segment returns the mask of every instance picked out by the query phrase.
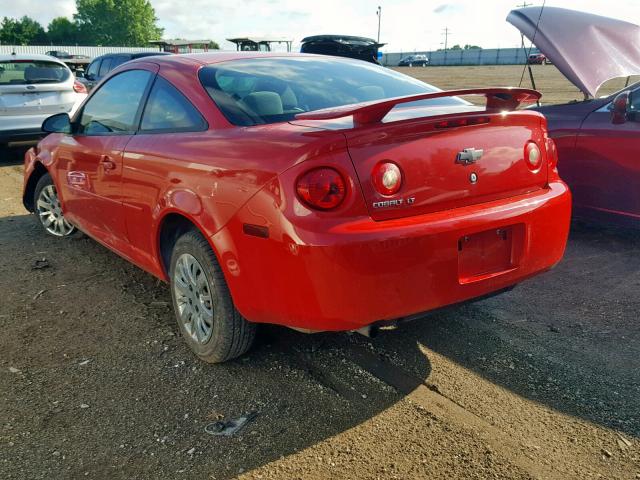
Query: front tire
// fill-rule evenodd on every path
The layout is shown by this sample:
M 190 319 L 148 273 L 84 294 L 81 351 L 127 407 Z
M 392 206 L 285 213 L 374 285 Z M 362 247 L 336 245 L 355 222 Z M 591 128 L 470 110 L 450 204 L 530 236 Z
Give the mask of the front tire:
M 172 252 L 169 273 L 173 306 L 180 330 L 189 347 L 201 359 L 210 363 L 220 363 L 237 357 L 249 350 L 255 340 L 256 326 L 243 318 L 235 307 L 222 271 L 212 250 L 206 239 L 196 231 L 191 231 L 181 235 L 176 242 Z
M 47 234 L 60 238 L 67 237 L 77 237 L 81 235 L 77 228 L 67 221 L 64 217 L 59 200 L 56 188 L 50 175 L 47 173 L 41 177 L 36 185 L 33 202 L 34 211 L 40 223 Z

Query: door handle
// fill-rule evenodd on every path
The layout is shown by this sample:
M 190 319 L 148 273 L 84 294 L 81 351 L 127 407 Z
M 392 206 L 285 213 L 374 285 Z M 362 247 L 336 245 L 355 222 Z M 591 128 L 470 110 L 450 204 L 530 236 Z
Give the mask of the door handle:
M 116 168 L 116 164 L 112 159 L 112 158 L 107 155 L 103 155 L 101 158 L 101 162 L 103 166 L 104 170 L 110 171 L 111 170 L 115 170 Z

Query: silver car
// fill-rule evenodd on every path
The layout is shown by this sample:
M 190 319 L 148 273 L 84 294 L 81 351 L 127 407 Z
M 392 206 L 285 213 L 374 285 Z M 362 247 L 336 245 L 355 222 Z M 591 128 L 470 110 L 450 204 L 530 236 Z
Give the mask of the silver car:
M 34 54 L 13 54 L 9 55 L 0 55 L 0 147 L 15 142 L 35 140 L 42 136 L 41 126 L 43 121 L 53 114 L 65 112 L 72 116 L 87 94 L 85 86 L 78 82 L 68 67 L 62 62 L 50 56 Z

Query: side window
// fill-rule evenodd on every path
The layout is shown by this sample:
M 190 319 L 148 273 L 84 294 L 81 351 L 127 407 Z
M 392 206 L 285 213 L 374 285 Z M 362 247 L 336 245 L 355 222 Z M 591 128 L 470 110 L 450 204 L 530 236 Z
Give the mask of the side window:
M 136 130 L 136 119 L 140 104 L 147 86 L 152 76 L 150 72 L 143 70 L 128 70 L 113 77 L 101 86 L 86 103 L 81 114 L 76 133 L 87 135 L 93 135 L 121 133 L 130 133 Z
M 640 111 L 640 89 L 636 89 L 636 90 L 631 92 L 629 108 L 632 112 L 636 112 Z
M 112 58 L 108 57 L 102 60 L 102 63 L 99 70 L 99 75 L 98 75 L 100 78 L 106 75 L 111 69 Z
M 207 123 L 195 107 L 173 86 L 170 83 L 159 76 L 157 77 L 148 99 L 142 119 L 141 127 L 141 131 L 201 131 L 207 129 Z
M 102 60 L 96 60 L 90 64 L 87 70 L 86 75 L 87 77 L 91 77 L 95 78 L 97 75 L 101 61 Z
M 112 61 L 110 66 L 110 70 L 114 69 L 118 66 L 124 63 L 129 60 L 126 56 L 115 56 L 117 57 L 112 57 Z

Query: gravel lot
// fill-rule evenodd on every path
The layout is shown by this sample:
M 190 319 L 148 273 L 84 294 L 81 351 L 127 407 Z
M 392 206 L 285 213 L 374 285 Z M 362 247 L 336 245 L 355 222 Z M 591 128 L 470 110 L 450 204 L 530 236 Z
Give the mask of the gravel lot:
M 167 287 L 89 239 L 58 241 L 45 235 L 21 206 L 22 169 L 19 150 L 0 160 L 0 299 L 0 477 L 4 479 L 166 479 L 425 478 L 583 479 L 587 478 L 640 479 L 640 234 L 575 224 L 564 261 L 555 269 L 500 296 L 437 312 L 371 339 L 343 334 L 303 335 L 278 327 L 263 327 L 259 344 L 249 355 L 228 364 L 212 366 L 197 362 L 178 337 Z M 258 416 L 235 436 L 219 437 L 205 433 L 205 426 L 220 419 L 232 419 L 255 410 Z

